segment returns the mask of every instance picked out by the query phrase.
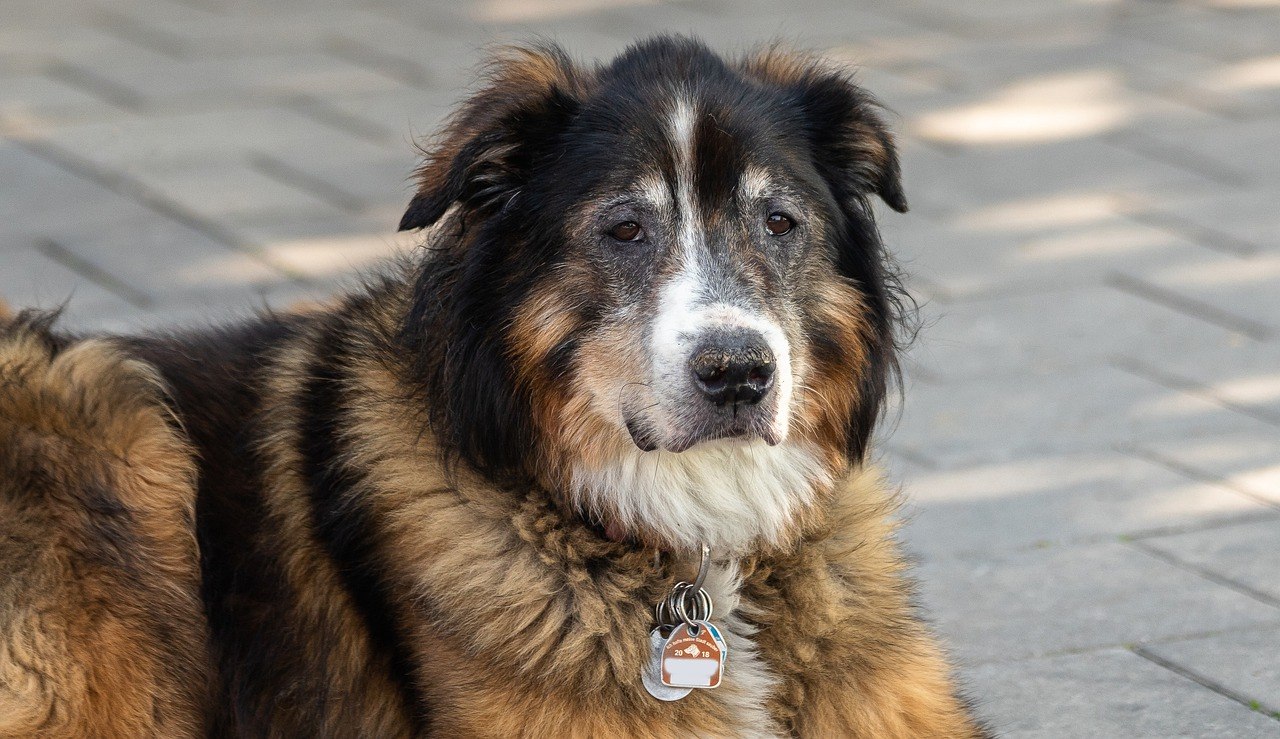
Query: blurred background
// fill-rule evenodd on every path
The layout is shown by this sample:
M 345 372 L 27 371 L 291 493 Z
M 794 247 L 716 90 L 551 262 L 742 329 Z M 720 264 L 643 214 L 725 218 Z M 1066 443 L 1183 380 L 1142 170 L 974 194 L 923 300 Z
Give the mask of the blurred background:
M 780 37 L 859 67 L 861 79 L 894 112 L 912 213 L 883 215 L 884 238 L 903 262 L 927 322 L 909 360 L 905 401 L 882 437 L 883 462 L 909 495 L 903 539 L 920 562 L 921 602 L 948 643 L 982 715 L 1009 737 L 1280 736 L 1280 165 L 1280 4 L 1274 0 L 857 0 L 454 0 L 257 0 L 5 0 L 0 8 L 0 296 L 14 306 L 68 304 L 68 323 L 76 328 L 120 330 L 211 321 L 330 294 L 355 272 L 412 243 L 392 232 L 408 196 L 415 138 L 429 133 L 462 95 L 485 45 L 538 35 L 560 41 L 580 58 L 607 57 L 638 37 L 661 31 L 693 32 L 725 52 Z

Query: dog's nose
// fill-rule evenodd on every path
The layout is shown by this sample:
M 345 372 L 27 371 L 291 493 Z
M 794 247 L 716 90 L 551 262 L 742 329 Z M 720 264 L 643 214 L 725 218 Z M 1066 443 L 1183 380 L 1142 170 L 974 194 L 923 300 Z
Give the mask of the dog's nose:
M 752 331 L 741 330 L 720 333 L 705 340 L 693 354 L 690 363 L 696 385 L 706 397 L 718 406 L 731 405 L 754 405 L 765 397 L 772 385 L 776 365 L 774 356 L 767 343 L 761 335 Z

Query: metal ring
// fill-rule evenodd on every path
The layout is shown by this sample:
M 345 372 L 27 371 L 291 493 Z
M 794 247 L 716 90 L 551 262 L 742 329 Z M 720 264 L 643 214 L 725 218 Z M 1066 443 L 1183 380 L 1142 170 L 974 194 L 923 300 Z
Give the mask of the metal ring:
M 698 572 L 692 587 L 696 592 L 701 590 L 708 572 L 710 563 L 709 548 L 708 544 L 702 543 L 700 546 L 700 559 Z
M 670 606 L 684 623 L 691 625 L 699 621 L 709 621 L 713 613 L 713 603 L 708 593 L 703 589 L 693 591 L 691 586 L 686 585 L 673 592 L 674 601 Z

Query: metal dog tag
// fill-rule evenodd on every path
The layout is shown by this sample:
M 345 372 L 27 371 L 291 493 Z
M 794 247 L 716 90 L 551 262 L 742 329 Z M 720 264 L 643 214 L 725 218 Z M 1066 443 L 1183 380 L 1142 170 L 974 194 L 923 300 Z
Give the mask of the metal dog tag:
M 663 701 L 674 701 L 682 699 L 692 692 L 691 688 L 672 687 L 663 684 L 660 673 L 661 668 L 660 664 L 667 639 L 662 633 L 662 627 L 654 628 L 650 635 L 650 659 L 642 674 L 642 681 L 645 688 L 653 697 Z
M 725 652 L 722 640 L 717 640 L 713 634 L 719 634 L 702 622 L 680 624 L 675 627 L 662 649 L 660 671 L 662 684 L 668 687 L 711 689 L 720 686 L 723 669 Z

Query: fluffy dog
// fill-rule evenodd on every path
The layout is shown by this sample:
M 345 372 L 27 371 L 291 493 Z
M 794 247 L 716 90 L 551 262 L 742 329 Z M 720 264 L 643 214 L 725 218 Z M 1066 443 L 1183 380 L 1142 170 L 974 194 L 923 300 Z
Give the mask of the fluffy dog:
M 974 737 L 986 735 L 956 692 L 945 660 L 915 612 L 903 561 L 893 541 L 892 497 L 862 463 L 894 372 L 901 294 L 879 239 L 870 200 L 906 211 L 893 142 L 872 99 L 842 71 L 780 48 L 728 61 L 693 40 L 664 37 L 637 44 L 605 66 L 578 66 L 556 47 L 523 47 L 501 54 L 428 152 L 401 229 L 423 229 L 426 249 L 326 309 L 185 335 L 80 339 L 61 337 L 39 316 L 10 320 L 0 341 L 0 732 L 8 735 L 477 736 L 641 736 Z M 703 544 L 714 561 L 706 584 L 728 651 L 722 686 L 667 703 L 643 688 L 656 604 L 695 568 Z

